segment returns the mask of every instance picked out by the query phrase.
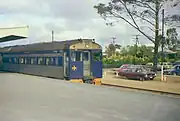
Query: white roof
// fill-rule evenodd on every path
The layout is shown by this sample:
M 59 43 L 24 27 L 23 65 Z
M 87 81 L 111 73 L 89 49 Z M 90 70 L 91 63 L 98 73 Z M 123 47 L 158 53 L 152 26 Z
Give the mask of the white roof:
M 26 26 L 23 26 L 25 27 L 18 27 L 4 28 L 0 28 L 0 38 L 12 35 L 26 37 L 28 37 L 28 28 L 30 27 Z

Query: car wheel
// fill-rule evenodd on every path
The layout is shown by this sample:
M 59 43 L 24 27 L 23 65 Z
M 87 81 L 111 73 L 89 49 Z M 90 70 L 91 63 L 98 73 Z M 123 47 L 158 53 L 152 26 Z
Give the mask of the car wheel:
M 150 78 L 150 80 L 154 80 L 154 78 Z
M 141 81 L 144 81 L 144 77 L 139 77 L 140 82 Z
M 124 76 L 125 79 L 130 79 L 126 76 Z

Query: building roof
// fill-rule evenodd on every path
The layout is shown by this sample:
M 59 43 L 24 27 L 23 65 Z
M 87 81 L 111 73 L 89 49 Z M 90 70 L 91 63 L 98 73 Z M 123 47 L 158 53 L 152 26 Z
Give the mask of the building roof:
M 22 39 L 26 38 L 26 37 L 14 35 L 8 35 L 10 36 L 1 37 L 0 40 L 0 44 L 2 42 L 6 42 L 14 40 Z
M 28 26 L 24 26 L 26 27 L 18 27 L 4 28 L 0 28 L 0 43 L 3 42 L 13 41 L 16 40 L 26 38 L 28 37 Z

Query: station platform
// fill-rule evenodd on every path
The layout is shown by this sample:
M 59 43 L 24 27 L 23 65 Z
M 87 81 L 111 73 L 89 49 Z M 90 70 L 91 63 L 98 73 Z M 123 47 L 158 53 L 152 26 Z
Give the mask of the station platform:
M 122 90 L 118 88 L 99 86 L 87 84 L 73 83 L 62 80 L 21 74 L 15 73 L 0 73 L 0 121 L 180 121 L 180 114 L 179 116 L 180 109 L 180 98 L 157 95 L 149 93 L 145 93 Z

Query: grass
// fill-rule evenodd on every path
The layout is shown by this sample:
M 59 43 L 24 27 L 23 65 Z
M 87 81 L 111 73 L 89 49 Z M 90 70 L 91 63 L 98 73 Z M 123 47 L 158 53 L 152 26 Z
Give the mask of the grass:
M 166 75 L 165 74 L 167 81 L 167 82 L 176 83 L 180 83 L 180 76 Z M 156 79 L 155 77 L 153 81 L 161 81 L 161 74 L 159 74 L 156 76 Z

